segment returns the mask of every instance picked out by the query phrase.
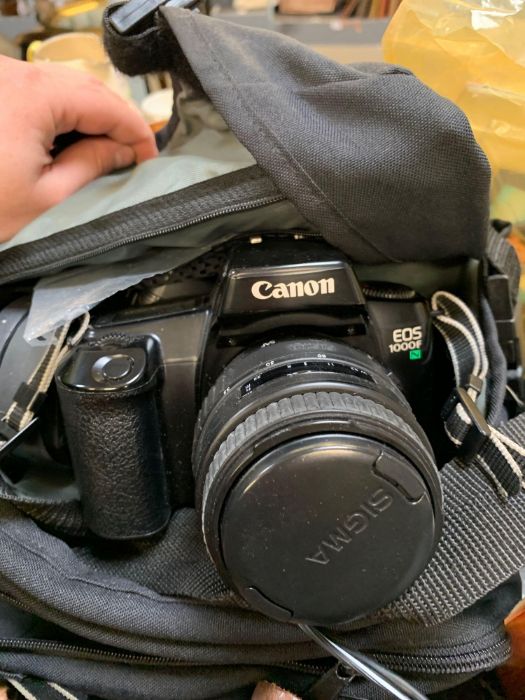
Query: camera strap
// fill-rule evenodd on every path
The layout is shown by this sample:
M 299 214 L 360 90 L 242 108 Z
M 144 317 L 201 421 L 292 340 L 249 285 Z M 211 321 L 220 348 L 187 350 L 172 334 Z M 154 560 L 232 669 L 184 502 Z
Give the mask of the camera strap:
M 509 381 L 518 386 L 522 380 L 521 351 L 517 330 L 517 321 L 519 317 L 518 297 L 521 272 L 521 265 L 515 249 L 508 241 L 508 236 L 511 232 L 511 225 L 503 222 L 494 221 L 488 230 L 484 282 L 487 299 L 493 314 L 497 330 L 499 342 L 502 348 L 509 370 Z
M 448 292 L 441 291 L 434 294 L 431 301 L 434 323 L 446 342 L 453 366 L 456 386 L 444 407 L 442 414 L 447 434 L 458 450 L 458 461 L 465 465 L 476 464 L 492 481 L 500 497 L 504 500 L 519 493 L 524 483 L 520 461 L 525 459 L 525 449 L 510 437 L 489 424 L 478 404 L 484 399 L 489 363 L 482 331 L 473 313 L 462 300 Z
M 90 319 L 89 314 L 85 313 L 81 321 L 80 326 L 74 335 L 69 335 L 71 323 L 68 323 L 55 331 L 51 341 L 40 361 L 26 382 L 21 384 L 15 394 L 12 402 L 5 414 L 0 421 L 0 455 L 16 445 L 23 431 L 30 426 L 52 382 L 57 368 L 69 350 L 81 340 L 87 329 Z

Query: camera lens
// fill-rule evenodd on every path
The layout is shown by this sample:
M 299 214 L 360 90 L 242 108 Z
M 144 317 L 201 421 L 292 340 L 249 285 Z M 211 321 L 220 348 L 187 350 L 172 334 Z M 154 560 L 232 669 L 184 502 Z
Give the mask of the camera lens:
M 310 339 L 271 342 L 241 353 L 224 370 L 204 401 L 197 425 L 193 462 L 205 541 L 211 557 L 230 586 L 255 608 L 278 619 L 292 619 L 317 624 L 332 624 L 355 619 L 380 608 L 404 592 L 428 562 L 439 534 L 440 492 L 439 478 L 430 444 L 398 387 L 385 369 L 363 352 L 334 341 Z

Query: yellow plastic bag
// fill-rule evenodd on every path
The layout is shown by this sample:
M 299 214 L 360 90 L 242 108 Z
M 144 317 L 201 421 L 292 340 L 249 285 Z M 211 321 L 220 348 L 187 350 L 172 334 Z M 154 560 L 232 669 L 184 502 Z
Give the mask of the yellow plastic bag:
M 477 139 L 488 155 L 493 172 L 492 216 L 513 221 L 525 232 L 525 0 L 404 0 L 388 28 L 383 41 L 385 60 L 402 65 L 410 69 L 423 81 L 437 92 L 453 101 L 463 109 L 469 118 Z

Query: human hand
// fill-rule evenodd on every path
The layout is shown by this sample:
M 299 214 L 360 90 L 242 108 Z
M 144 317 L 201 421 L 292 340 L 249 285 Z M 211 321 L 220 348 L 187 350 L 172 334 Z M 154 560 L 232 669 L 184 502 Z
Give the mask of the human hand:
M 505 621 L 505 627 L 511 641 L 512 655 L 509 661 L 504 665 L 498 669 L 499 679 L 503 687 L 505 697 L 511 700 L 523 700 L 524 694 L 523 690 L 525 686 L 525 601 L 521 600 L 511 612 Z
M 257 685 L 251 700 L 299 700 L 295 695 L 283 690 L 274 684 L 266 682 L 262 682 Z M 6 688 L 0 687 L 0 700 L 7 700 L 8 697 Z
M 30 221 L 98 176 L 154 157 L 157 153 L 154 137 L 150 129 L 137 111 L 96 79 L 86 73 L 51 64 L 33 64 L 0 56 L 0 242 L 8 240 Z M 90 137 L 78 141 L 64 150 L 54 159 L 50 154 L 56 136 L 75 130 Z
M 295 695 L 283 690 L 274 684 L 266 682 L 262 682 L 257 685 L 251 700 L 299 700 Z M 7 688 L 0 686 L 0 700 L 8 700 Z
M 264 681 L 259 683 L 258 684 L 252 696 L 252 700 L 300 700 L 297 696 L 289 692 L 282 689 L 275 684 Z

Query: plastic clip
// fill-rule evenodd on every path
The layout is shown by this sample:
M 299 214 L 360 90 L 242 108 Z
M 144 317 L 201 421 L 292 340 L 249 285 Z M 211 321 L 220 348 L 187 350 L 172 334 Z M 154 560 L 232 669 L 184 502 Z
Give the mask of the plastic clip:
M 186 9 L 191 9 L 198 4 L 199 0 L 128 0 L 111 14 L 109 20 L 114 29 L 121 34 L 127 33 L 148 16 L 154 13 L 160 7 L 164 5 Z
M 477 406 L 475 402 L 468 393 L 467 389 L 458 386 L 452 393 L 445 405 L 441 414 L 442 419 L 447 423 L 458 405 L 462 406 L 470 421 L 467 431 L 461 443 L 457 448 L 458 455 L 463 461 L 468 462 L 472 460 L 480 450 L 483 443 L 490 435 L 491 431 L 490 427 L 482 413 Z M 471 387 L 477 389 L 478 383 L 475 387 Z
M 35 417 L 23 428 L 17 432 L 2 421 L 0 423 L 0 462 L 22 443 L 38 424 L 39 418 Z

